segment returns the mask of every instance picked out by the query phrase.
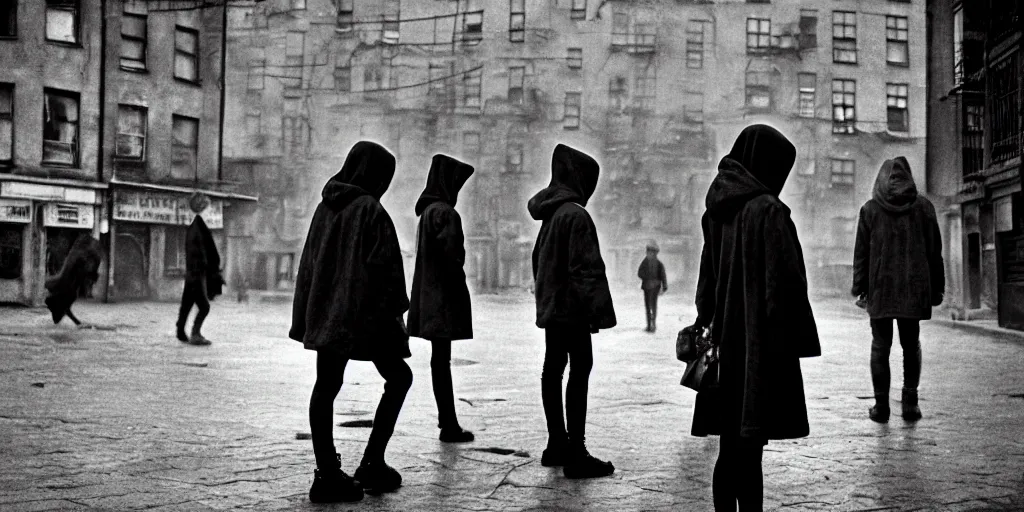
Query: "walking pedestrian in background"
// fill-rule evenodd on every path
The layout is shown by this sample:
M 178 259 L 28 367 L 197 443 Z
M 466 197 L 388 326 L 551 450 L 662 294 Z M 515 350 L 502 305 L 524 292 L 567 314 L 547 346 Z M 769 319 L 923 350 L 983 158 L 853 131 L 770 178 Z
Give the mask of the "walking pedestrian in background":
M 409 313 L 409 335 L 429 340 L 432 346 L 431 361 L 431 377 L 438 414 L 439 439 L 443 442 L 467 442 L 475 440 L 473 434 L 460 426 L 455 409 L 451 367 L 450 368 L 452 340 L 473 339 L 471 302 L 464 267 L 466 254 L 461 218 L 455 208 L 459 191 L 474 172 L 473 167 L 446 155 L 438 154 L 433 157 L 425 187 L 415 206 L 415 212 L 420 218 L 417 237 L 417 253 Z
M 393 221 L 380 202 L 395 173 L 396 159 L 383 146 L 360 140 L 350 151 L 342 169 L 324 186 L 321 203 L 316 207 L 299 264 L 289 337 L 303 343 L 305 348 L 317 351 L 316 378 L 309 405 L 309 417 L 313 448 L 317 466 L 308 498 L 316 503 L 360 500 L 364 492 L 379 493 L 396 490 L 401 484 L 401 474 L 385 463 L 384 454 L 414 376 L 404 359 L 411 356 L 403 316 L 408 308 L 402 257 Z M 342 386 L 345 369 L 350 360 L 371 361 L 385 381 L 384 391 L 374 417 L 370 435 L 354 479 L 341 470 L 341 461 L 333 442 L 333 404 Z
M 195 216 L 186 233 L 186 269 L 184 285 L 176 329 L 177 339 L 195 345 L 208 345 L 212 343 L 200 333 L 210 310 L 210 301 L 222 293 L 224 281 L 221 274 L 219 254 L 211 232 L 200 214 L 209 207 L 210 201 L 205 195 L 196 193 L 189 197 L 188 205 Z M 197 311 L 190 334 L 186 334 L 185 326 L 193 305 L 197 307 Z
M 646 257 L 641 261 L 638 271 L 638 276 L 641 281 L 641 287 L 643 291 L 647 323 L 646 331 L 652 333 L 656 331 L 657 302 L 659 295 L 667 292 L 667 280 L 664 265 L 656 258 L 660 248 L 654 240 L 647 244 L 646 251 Z
M 585 431 L 589 374 L 593 366 L 592 334 L 616 326 L 616 320 L 595 226 L 585 206 L 597 186 L 600 165 L 591 157 L 560 143 L 553 152 L 551 184 L 528 200 L 528 210 L 533 218 L 542 222 L 532 257 L 537 314 L 536 325 L 545 330 L 545 356 L 542 377 L 542 399 L 550 438 L 541 458 L 544 466 L 563 466 L 564 475 L 569 478 L 586 478 L 607 476 L 614 472 L 614 464 L 592 457 L 585 446 Z M 569 376 L 565 391 L 565 417 L 562 408 L 562 379 L 567 363 L 569 367 Z
M 903 156 L 882 163 L 870 199 L 860 209 L 854 254 L 854 271 L 852 294 L 865 303 L 870 319 L 872 338 L 870 365 L 875 403 L 869 410 L 869 417 L 876 422 L 886 422 L 890 415 L 889 395 L 890 387 L 889 357 L 893 339 L 893 319 L 897 324 L 904 363 L 904 382 L 902 394 L 902 417 L 910 422 L 922 418 L 918 402 L 918 387 L 921 373 L 922 357 L 919 335 L 919 321 L 931 319 L 932 307 L 942 303 L 945 288 L 944 267 L 941 252 L 941 237 L 934 207 L 928 199 L 918 194 L 909 164 Z
M 82 234 L 74 242 L 58 274 L 46 280 L 45 287 L 48 291 L 48 295 L 44 301 L 51 313 L 54 323 L 59 323 L 66 315 L 76 326 L 83 327 L 82 322 L 71 312 L 71 306 L 81 296 L 90 295 L 92 287 L 99 278 L 98 270 L 102 259 L 102 250 L 99 241 L 87 234 Z
M 697 393 L 691 434 L 697 436 L 720 435 L 720 450 L 712 478 L 715 511 L 760 511 L 763 503 L 762 451 L 768 441 L 803 437 L 810 434 L 799 358 L 821 355 L 818 334 L 808 298 L 806 275 L 801 246 L 788 208 L 778 197 L 795 162 L 796 149 L 783 134 L 766 125 L 751 125 L 742 131 L 729 154 L 719 163 L 719 172 L 708 189 L 705 212 L 701 221 L 704 241 L 696 296 L 697 322 L 687 330 L 711 326 L 711 335 L 719 347 L 719 387 Z

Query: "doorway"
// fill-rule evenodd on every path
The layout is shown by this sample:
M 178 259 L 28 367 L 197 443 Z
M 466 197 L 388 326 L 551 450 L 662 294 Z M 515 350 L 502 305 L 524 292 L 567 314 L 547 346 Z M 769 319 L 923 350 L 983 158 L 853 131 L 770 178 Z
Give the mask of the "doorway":
M 150 233 L 148 225 L 134 225 L 127 224 L 118 226 L 115 248 L 115 260 L 113 282 L 114 295 L 119 299 L 146 299 L 150 297 L 148 282 Z
M 981 238 L 980 233 L 970 233 L 967 237 L 967 274 L 966 305 L 968 309 L 978 309 L 981 305 L 980 296 L 982 272 L 981 271 Z

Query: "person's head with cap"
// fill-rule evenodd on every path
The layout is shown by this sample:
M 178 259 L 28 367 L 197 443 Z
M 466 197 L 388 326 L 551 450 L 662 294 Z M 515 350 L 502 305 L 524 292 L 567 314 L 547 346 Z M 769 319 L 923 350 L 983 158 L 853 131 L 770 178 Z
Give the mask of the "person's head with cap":
M 201 214 L 210 204 L 210 200 L 206 195 L 199 192 L 195 192 L 189 196 L 188 201 L 189 207 L 194 214 Z
M 646 251 L 649 256 L 656 256 L 660 250 L 658 245 L 655 240 L 649 240 L 646 246 Z

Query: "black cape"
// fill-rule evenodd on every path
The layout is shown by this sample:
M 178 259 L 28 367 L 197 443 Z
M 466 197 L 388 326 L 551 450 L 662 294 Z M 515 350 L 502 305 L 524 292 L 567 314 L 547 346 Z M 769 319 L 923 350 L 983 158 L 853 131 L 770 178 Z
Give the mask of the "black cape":
M 410 356 L 408 337 L 402 317 L 409 306 L 405 285 L 402 256 L 392 220 L 379 201 L 394 177 L 396 160 L 384 147 L 361 140 L 351 150 L 342 168 L 324 187 L 321 202 L 316 208 L 300 259 L 293 305 L 293 314 L 289 337 L 302 343 L 309 350 L 329 349 L 346 358 L 367 361 L 391 358 L 406 358 Z
M 692 431 L 693 435 L 722 434 L 762 439 L 800 438 L 810 433 L 799 358 L 821 355 L 815 323 L 807 295 L 807 283 L 802 250 L 788 208 L 777 198 L 795 159 L 795 149 L 781 133 L 762 124 L 746 128 L 730 154 L 721 161 L 718 174 L 708 190 L 702 224 L 704 240 L 697 291 L 698 325 L 712 325 L 712 337 L 720 343 L 720 390 L 700 392 L 696 400 Z
M 210 230 L 201 216 L 197 215 L 187 229 L 186 238 L 186 282 L 205 282 L 207 298 L 211 300 L 222 294 L 224 282 L 221 272 L 219 253 Z
M 99 278 L 98 270 L 102 259 L 102 252 L 100 242 L 91 236 L 83 234 L 76 239 L 69 252 L 59 273 L 45 282 L 45 287 L 49 292 L 45 302 L 53 317 L 54 323 L 58 323 L 65 316 L 67 311 L 80 295 L 87 294 L 93 285 Z
M 531 198 L 527 205 L 532 218 L 543 222 L 532 254 L 537 316 L 536 325 L 541 328 L 555 324 L 589 329 L 593 333 L 614 327 L 617 323 L 603 260 L 601 256 L 596 227 L 584 207 L 596 188 L 600 169 L 598 163 L 590 156 L 560 143 L 554 150 L 552 161 L 552 176 L 550 184 Z
M 410 335 L 427 339 L 469 339 L 473 338 L 471 303 L 464 270 L 465 252 L 461 218 L 454 208 L 459 191 L 474 172 L 473 167 L 446 155 L 437 154 L 433 157 L 425 188 L 415 206 L 415 212 L 420 218 L 417 239 L 417 254 L 411 293 L 408 326 Z

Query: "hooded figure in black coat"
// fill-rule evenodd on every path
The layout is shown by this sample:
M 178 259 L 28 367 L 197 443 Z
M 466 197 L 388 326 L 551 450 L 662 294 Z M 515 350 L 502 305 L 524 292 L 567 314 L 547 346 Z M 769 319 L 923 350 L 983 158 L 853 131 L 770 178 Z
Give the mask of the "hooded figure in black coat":
M 209 205 L 209 200 L 203 194 L 194 194 L 189 200 L 189 205 L 195 216 L 186 233 L 186 270 L 184 286 L 177 324 L 177 339 L 195 345 L 209 345 L 211 342 L 201 334 L 203 324 L 210 311 L 210 301 L 222 293 L 224 283 L 221 272 L 219 253 L 210 230 L 200 215 Z M 190 335 L 186 335 L 185 325 L 194 304 L 198 309 Z
M 593 361 L 591 334 L 616 326 L 616 319 L 595 226 L 585 206 L 596 189 L 600 168 L 594 158 L 560 143 L 553 152 L 551 184 L 529 200 L 528 209 L 533 218 L 542 222 L 532 257 L 537 314 L 536 325 L 545 329 L 546 349 L 542 380 L 542 395 L 549 437 L 541 462 L 546 466 L 563 466 L 566 477 L 581 478 L 607 476 L 614 471 L 613 465 L 589 455 L 585 445 L 586 407 L 589 375 Z M 571 365 L 565 396 L 565 423 L 562 410 L 562 376 L 568 361 Z
M 418 230 L 417 255 L 409 313 L 409 335 L 431 340 L 432 344 L 431 369 L 432 383 L 439 416 L 440 440 L 446 442 L 468 442 L 474 439 L 473 434 L 461 428 L 456 415 L 450 364 L 452 340 L 469 339 L 473 338 L 471 304 L 464 269 L 465 257 L 464 238 L 461 219 L 455 208 L 459 191 L 474 172 L 473 167 L 446 155 L 438 154 L 433 157 L 425 187 L 415 206 L 415 212 L 420 218 Z
M 712 339 L 720 345 L 720 388 L 697 394 L 692 431 L 694 436 L 721 435 L 721 447 L 712 482 L 716 510 L 735 510 L 738 501 L 741 510 L 761 510 L 763 494 L 761 455 L 767 440 L 807 437 L 809 429 L 799 358 L 821 355 L 815 321 L 808 300 L 806 275 L 801 246 L 788 208 L 778 197 L 795 161 L 796 149 L 779 131 L 766 125 L 751 125 L 742 131 L 729 154 L 723 159 L 708 192 L 702 226 L 704 240 L 696 298 L 698 327 L 711 326 Z
M 93 285 L 99 278 L 98 269 L 102 260 L 102 253 L 100 242 L 88 234 L 82 234 L 76 239 L 69 252 L 59 273 L 45 282 L 45 287 L 49 292 L 45 302 L 52 315 L 55 324 L 59 323 L 65 315 L 78 326 L 83 325 L 71 311 L 71 307 L 78 297 L 89 293 Z
M 930 319 L 932 306 L 941 305 L 945 285 L 940 232 L 933 205 L 927 198 L 918 195 L 909 164 L 903 156 L 882 163 L 875 182 L 871 199 L 861 207 L 854 253 L 854 281 L 852 293 L 866 303 L 873 337 L 870 363 L 876 405 L 869 410 L 869 418 L 884 423 L 890 414 L 889 401 L 890 378 L 889 357 L 892 343 L 894 318 L 898 327 L 904 356 L 904 384 L 902 396 L 903 418 L 913 421 L 921 417 L 917 394 L 922 358 L 919 337 L 919 321 Z
M 384 462 L 384 454 L 412 380 L 412 373 L 404 359 L 410 357 L 408 336 L 403 317 L 409 306 L 405 285 L 402 256 L 393 222 L 380 202 L 395 173 L 396 159 L 385 148 L 372 142 L 360 141 L 350 151 L 342 168 L 324 187 L 321 202 L 316 208 L 299 263 L 289 337 L 302 343 L 306 349 L 317 351 L 317 378 L 311 398 L 309 412 L 313 447 L 318 469 L 309 495 L 312 502 L 356 501 L 363 495 L 358 483 L 369 492 L 387 492 L 401 485 L 401 475 Z M 362 461 L 354 476 L 356 481 L 340 470 L 340 460 L 333 443 L 333 403 L 341 388 L 346 364 L 353 360 L 372 361 L 386 382 Z

